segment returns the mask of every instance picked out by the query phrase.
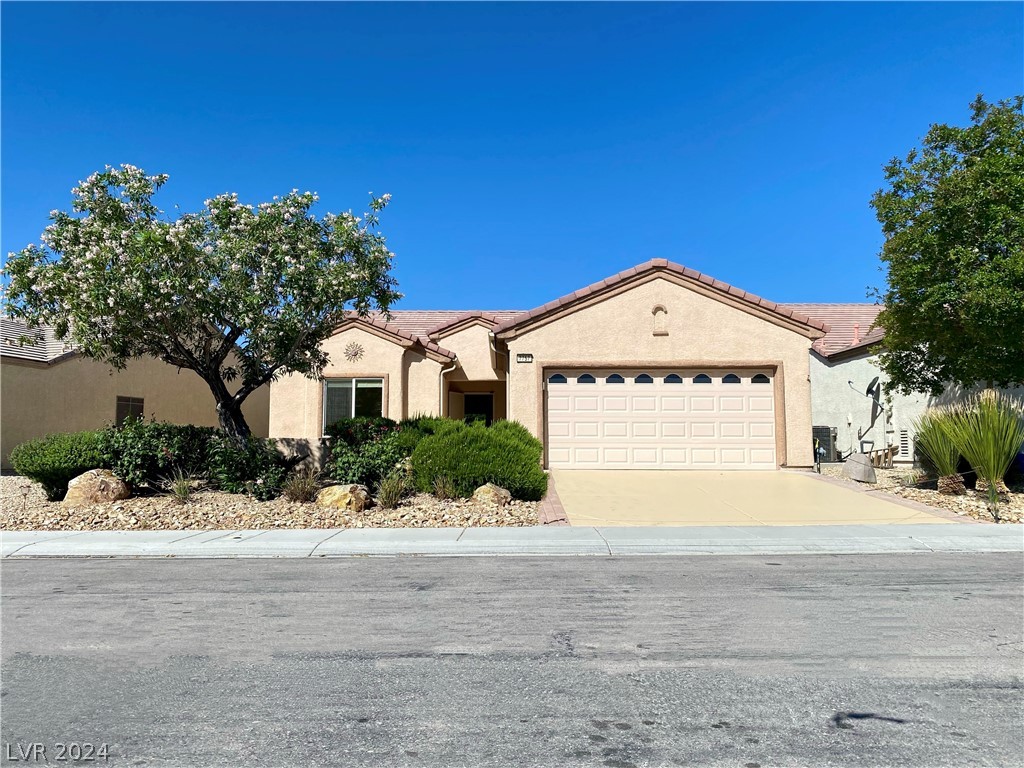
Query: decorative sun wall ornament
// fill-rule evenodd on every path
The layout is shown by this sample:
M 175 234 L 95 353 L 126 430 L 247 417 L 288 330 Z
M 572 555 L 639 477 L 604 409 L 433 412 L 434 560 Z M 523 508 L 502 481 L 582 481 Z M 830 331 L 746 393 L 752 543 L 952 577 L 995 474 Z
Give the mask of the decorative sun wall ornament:
M 344 355 L 347 360 L 351 362 L 355 362 L 363 357 L 364 351 L 363 347 L 359 344 L 355 342 L 351 342 L 344 348 Z

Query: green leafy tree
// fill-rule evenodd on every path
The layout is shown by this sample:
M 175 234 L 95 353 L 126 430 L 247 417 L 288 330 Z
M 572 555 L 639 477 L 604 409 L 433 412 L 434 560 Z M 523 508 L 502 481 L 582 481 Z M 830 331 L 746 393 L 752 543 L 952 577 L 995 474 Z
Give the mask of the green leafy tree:
M 880 363 L 897 390 L 940 392 L 951 381 L 970 388 L 980 382 L 1001 386 L 1024 383 L 1024 96 L 989 104 L 980 95 L 972 105 L 972 125 L 961 127 L 939 124 L 931 126 L 920 150 L 912 150 L 903 161 L 897 157 L 885 166 L 886 188 L 878 191 L 871 200 L 886 239 L 880 256 L 888 271 L 888 287 L 877 294 L 885 303 L 876 323 L 885 331 Z
M 5 268 L 7 313 L 32 325 L 51 324 L 60 338 L 71 340 L 85 356 L 121 369 L 133 358 L 151 356 L 199 375 L 211 388 L 222 429 L 241 442 L 251 434 L 240 407 L 251 392 L 285 373 L 297 372 L 316 379 L 328 361 L 320 345 L 349 312 L 365 314 L 376 307 L 385 311 L 400 295 L 390 271 L 393 257 L 376 227 L 390 196 L 373 197 L 362 219 L 351 213 L 312 215 L 316 194 L 293 192 L 254 207 L 241 204 L 233 193 L 206 200 L 204 209 L 169 219 L 151 200 L 168 176 L 148 176 L 136 167 L 125 165 L 95 173 L 74 189 L 72 212 L 53 211 L 40 244 L 10 254 Z

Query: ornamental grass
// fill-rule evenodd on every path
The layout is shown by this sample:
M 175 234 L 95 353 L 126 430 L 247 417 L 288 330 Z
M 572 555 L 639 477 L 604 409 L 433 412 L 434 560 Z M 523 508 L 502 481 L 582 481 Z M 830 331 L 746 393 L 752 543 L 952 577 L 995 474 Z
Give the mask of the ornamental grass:
M 989 510 L 994 520 L 1000 521 L 999 492 L 1004 478 L 1015 458 L 1024 446 L 1024 401 L 991 390 L 987 390 L 966 403 L 949 408 L 947 417 L 941 420 L 942 427 L 958 451 L 971 465 L 980 480 L 984 481 L 987 490 Z
M 944 495 L 962 495 L 966 493 L 966 489 L 963 476 L 957 471 L 961 454 L 945 426 L 950 418 L 950 410 L 946 408 L 929 408 L 915 422 L 916 440 L 918 448 L 935 470 L 938 476 L 937 490 Z

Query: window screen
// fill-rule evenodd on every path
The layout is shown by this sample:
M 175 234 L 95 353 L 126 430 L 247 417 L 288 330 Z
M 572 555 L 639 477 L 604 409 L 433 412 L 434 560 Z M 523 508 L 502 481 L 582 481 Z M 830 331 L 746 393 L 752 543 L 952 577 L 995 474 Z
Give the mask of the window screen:
M 356 379 L 355 384 L 355 393 L 354 416 L 359 417 L 380 417 L 382 413 L 382 395 L 383 391 L 382 380 L 376 379 Z
M 116 411 L 115 422 L 117 426 L 121 426 L 128 418 L 139 420 L 143 418 L 144 408 L 144 398 L 139 398 L 123 396 L 117 396 L 116 401 Z
M 324 427 L 344 418 L 361 417 L 378 417 L 383 415 L 383 379 L 330 379 L 325 381 L 324 402 Z

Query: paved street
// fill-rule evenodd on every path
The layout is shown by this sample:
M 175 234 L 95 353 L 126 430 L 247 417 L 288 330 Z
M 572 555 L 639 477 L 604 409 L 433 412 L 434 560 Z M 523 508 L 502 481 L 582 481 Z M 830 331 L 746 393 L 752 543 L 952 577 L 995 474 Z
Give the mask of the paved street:
M 40 742 L 52 759 L 56 742 L 109 744 L 109 765 L 568 766 L 994 766 L 1015 765 L 1024 749 L 1022 687 L 1022 560 L 1020 554 L 933 554 L 811 556 L 536 558 L 406 558 L 310 560 L 7 560 L 2 563 L 2 759 Z

